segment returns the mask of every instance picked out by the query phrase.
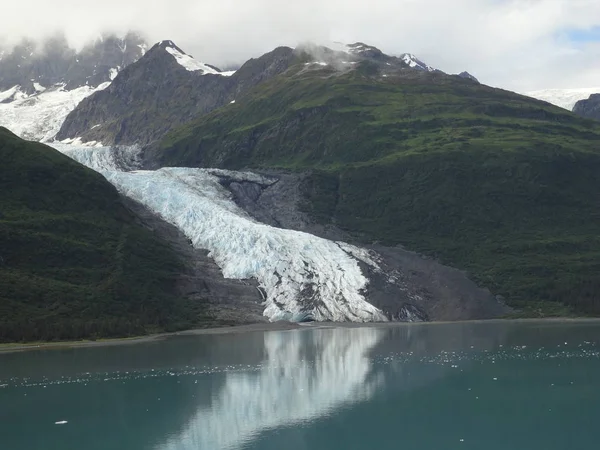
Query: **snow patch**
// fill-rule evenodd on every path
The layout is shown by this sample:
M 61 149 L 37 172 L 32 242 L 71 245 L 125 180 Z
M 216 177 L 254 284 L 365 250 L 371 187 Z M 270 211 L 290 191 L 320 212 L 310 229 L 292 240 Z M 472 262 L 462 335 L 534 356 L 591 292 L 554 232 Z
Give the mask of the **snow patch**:
M 96 147 L 100 148 L 105 146 L 101 142 L 93 141 L 88 141 L 84 142 L 81 137 L 76 137 L 74 138 L 68 138 L 61 141 L 55 142 L 56 145 L 65 145 L 69 146 L 73 148 L 85 148 Z
M 188 71 L 202 71 L 204 75 L 209 74 L 225 76 L 231 76 L 236 71 L 221 72 L 203 63 L 196 60 L 190 56 L 181 52 L 175 48 L 169 45 L 168 44 L 165 48 L 166 51 L 173 56 L 178 63 Z M 170 41 L 168 42 L 172 45 Z
M 426 71 L 431 72 L 435 71 L 435 69 L 419 60 L 414 54 L 406 53 L 402 55 L 401 54 L 400 59 L 412 68 L 414 68 Z

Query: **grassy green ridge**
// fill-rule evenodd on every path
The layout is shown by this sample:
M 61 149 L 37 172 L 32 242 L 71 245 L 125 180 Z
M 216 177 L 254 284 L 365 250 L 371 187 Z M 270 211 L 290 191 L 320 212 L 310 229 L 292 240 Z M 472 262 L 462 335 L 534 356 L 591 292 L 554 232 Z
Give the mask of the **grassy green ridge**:
M 166 165 L 273 168 L 313 171 L 305 186 L 306 208 L 319 222 L 333 222 L 367 242 L 376 240 L 390 245 L 401 244 L 468 271 L 475 280 L 506 297 L 510 304 L 543 313 L 566 312 L 557 303 L 568 305 L 580 313 L 600 315 L 600 126 L 546 103 L 444 74 L 423 74 L 410 71 L 381 78 L 368 65 L 342 75 L 327 71 L 305 71 L 300 67 L 257 88 L 240 101 L 201 118 L 167 135 L 149 154 Z
M 4 128 L 0 128 L 0 280 L 0 342 L 47 340 L 66 340 L 83 338 L 139 335 L 147 332 L 188 327 L 203 311 L 174 295 L 176 278 L 182 263 L 169 247 L 136 222 L 135 217 L 123 206 L 116 191 L 102 176 L 44 145 L 21 140 Z

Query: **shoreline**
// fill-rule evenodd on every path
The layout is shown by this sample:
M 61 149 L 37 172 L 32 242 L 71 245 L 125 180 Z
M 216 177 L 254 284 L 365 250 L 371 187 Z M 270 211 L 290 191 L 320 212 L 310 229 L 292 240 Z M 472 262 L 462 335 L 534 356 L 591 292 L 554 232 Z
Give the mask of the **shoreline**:
M 348 322 L 312 322 L 303 324 L 288 322 L 261 323 L 223 327 L 205 328 L 125 338 L 110 338 L 93 341 L 92 340 L 26 343 L 12 343 L 0 344 L 0 356 L 6 354 L 40 350 L 50 350 L 131 345 L 158 341 L 178 336 L 191 336 L 229 334 L 237 334 L 253 332 L 285 331 L 315 329 L 350 328 L 390 328 L 404 326 L 430 326 L 454 324 L 499 323 L 600 323 L 600 318 L 587 318 L 558 317 L 552 318 L 482 319 L 477 320 L 426 322 L 372 322 L 368 323 Z

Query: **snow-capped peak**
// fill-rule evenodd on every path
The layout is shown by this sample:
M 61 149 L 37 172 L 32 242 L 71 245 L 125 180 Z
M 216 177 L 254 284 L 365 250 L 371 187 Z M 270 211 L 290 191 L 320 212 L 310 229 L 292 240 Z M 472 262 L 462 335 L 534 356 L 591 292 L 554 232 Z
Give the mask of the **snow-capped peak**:
M 174 57 L 178 64 L 179 64 L 187 70 L 192 72 L 201 71 L 203 75 L 212 74 L 212 75 L 231 76 L 235 71 L 222 72 L 219 70 L 207 64 L 198 61 L 189 55 L 186 54 L 171 41 L 162 41 L 158 44 L 166 50 L 170 54 Z
M 426 64 L 419 59 L 413 54 L 409 53 L 405 53 L 400 56 L 400 59 L 410 67 L 431 72 L 437 70 Z
M 357 42 L 357 43 L 346 45 L 346 51 L 351 54 L 360 55 L 367 55 L 369 56 L 380 55 L 384 54 L 379 49 L 373 46 L 368 45 L 361 42 Z

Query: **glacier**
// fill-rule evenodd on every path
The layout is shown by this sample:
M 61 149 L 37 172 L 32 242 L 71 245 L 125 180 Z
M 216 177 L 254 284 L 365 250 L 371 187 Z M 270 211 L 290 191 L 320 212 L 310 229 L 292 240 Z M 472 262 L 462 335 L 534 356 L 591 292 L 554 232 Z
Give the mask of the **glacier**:
M 542 100 L 565 109 L 572 111 L 576 103 L 580 100 L 588 99 L 591 94 L 600 93 L 600 87 L 591 88 L 561 89 L 551 89 L 531 91 L 523 94 L 526 96 Z
M 60 129 L 67 116 L 82 100 L 95 92 L 106 88 L 110 83 L 106 82 L 96 87 L 84 86 L 70 90 L 65 90 L 65 84 L 60 84 L 47 89 L 40 86 L 39 93 L 28 95 L 21 91 L 19 85 L 0 93 L 0 125 L 7 128 L 24 139 L 38 141 L 47 143 L 52 141 Z M 1 103 L 12 97 L 14 100 L 8 103 Z
M 277 181 L 251 172 L 238 172 L 215 169 L 163 168 L 154 171 L 136 170 L 138 149 L 134 147 L 109 148 L 105 147 L 92 148 L 53 144 L 56 148 L 72 158 L 103 174 L 122 194 L 140 203 L 183 232 L 196 248 L 205 249 L 221 269 L 224 277 L 234 279 L 256 279 L 264 295 L 264 315 L 271 321 L 285 320 L 294 321 L 314 320 L 325 321 L 379 322 L 388 320 L 385 314 L 365 299 L 368 280 L 362 272 L 359 263 L 365 264 L 378 271 L 377 256 L 368 251 L 346 243 L 327 240 L 307 233 L 273 227 L 256 221 L 235 203 L 231 194 L 221 183 L 222 177 L 239 182 L 248 181 L 268 185 Z

